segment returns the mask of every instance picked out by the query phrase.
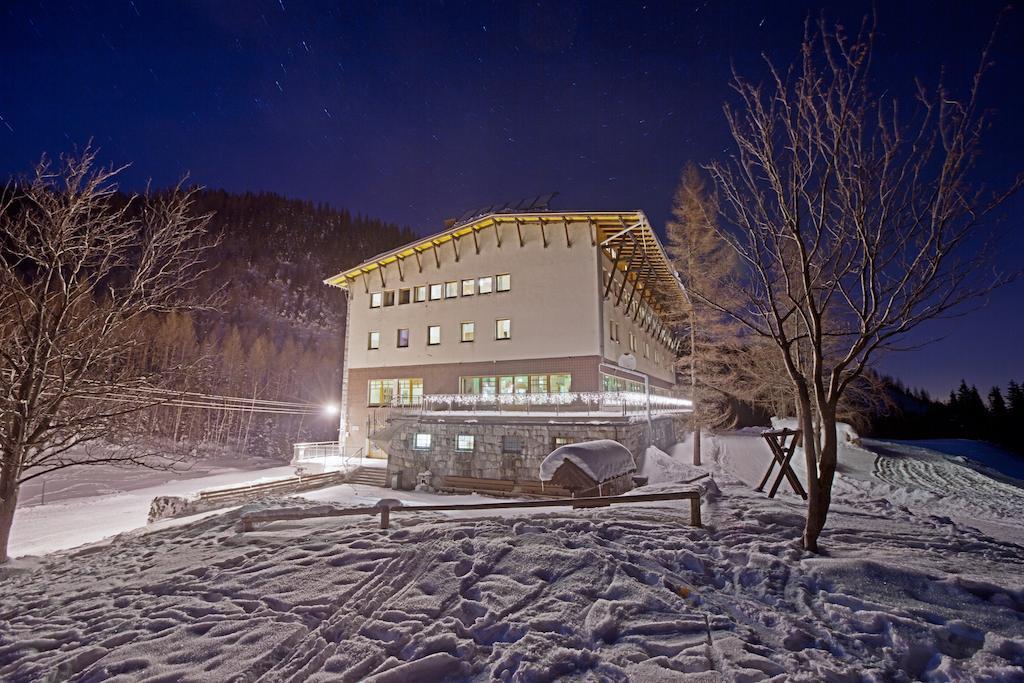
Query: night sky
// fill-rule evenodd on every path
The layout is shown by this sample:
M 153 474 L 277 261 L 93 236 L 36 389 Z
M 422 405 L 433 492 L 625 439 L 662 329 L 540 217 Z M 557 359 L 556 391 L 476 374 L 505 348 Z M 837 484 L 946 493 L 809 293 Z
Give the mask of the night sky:
M 444 219 L 484 205 L 558 190 L 555 209 L 644 209 L 657 227 L 664 224 L 678 174 L 687 160 L 703 162 L 731 151 L 721 106 L 729 97 L 730 68 L 754 76 L 764 73 L 761 52 L 784 64 L 792 60 L 800 43 L 805 15 L 821 10 L 821 3 L 404 3 L 400 4 L 304 3 L 293 0 L 194 3 L 127 0 L 120 2 L 4 2 L 0 17 L 0 176 L 26 172 L 44 151 L 55 155 L 94 139 L 106 161 L 133 163 L 123 183 L 134 190 L 151 178 L 158 187 L 170 184 L 187 171 L 196 183 L 235 191 L 262 190 L 326 202 L 432 233 Z M 932 81 L 943 64 L 955 84 L 970 74 L 1003 2 L 879 3 L 878 88 L 909 101 L 913 75 Z M 1024 282 L 994 295 L 987 308 L 965 319 L 933 324 L 917 338 L 944 337 L 921 351 L 885 358 L 881 369 L 942 395 L 963 378 L 983 390 L 1012 378 L 1024 381 Z M 1024 165 L 1024 93 L 1024 12 L 1009 15 L 995 47 L 995 66 L 985 87 L 985 103 L 996 110 L 980 171 L 993 183 L 1005 182 Z M 1007 206 L 1002 269 L 1019 269 L 1024 252 L 1024 199 Z M 871 4 L 838 3 L 826 13 L 852 27 Z

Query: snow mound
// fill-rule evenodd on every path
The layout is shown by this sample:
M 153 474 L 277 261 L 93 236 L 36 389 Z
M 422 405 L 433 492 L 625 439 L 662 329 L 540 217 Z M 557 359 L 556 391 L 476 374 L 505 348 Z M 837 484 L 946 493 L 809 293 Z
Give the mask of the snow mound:
M 647 484 L 674 483 L 693 479 L 707 473 L 707 469 L 696 467 L 686 463 L 680 458 L 674 457 L 669 455 L 655 446 L 651 446 L 646 449 L 638 475 L 647 478 Z
M 539 477 L 540 481 L 550 481 L 560 466 L 567 460 L 573 463 L 596 482 L 604 482 L 636 471 L 636 465 L 630 451 L 620 443 L 609 439 L 591 441 L 564 445 L 556 449 L 544 459 L 540 466 Z

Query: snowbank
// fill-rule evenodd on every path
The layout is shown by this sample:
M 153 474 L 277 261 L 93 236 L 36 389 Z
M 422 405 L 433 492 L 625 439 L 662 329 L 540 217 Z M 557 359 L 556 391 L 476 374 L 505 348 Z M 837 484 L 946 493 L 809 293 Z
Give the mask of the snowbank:
M 625 446 L 613 440 L 603 439 L 593 441 L 569 444 L 557 448 L 544 459 L 539 470 L 539 480 L 550 481 L 560 466 L 567 460 L 573 463 L 597 483 L 604 482 L 636 471 L 636 465 L 630 452 Z

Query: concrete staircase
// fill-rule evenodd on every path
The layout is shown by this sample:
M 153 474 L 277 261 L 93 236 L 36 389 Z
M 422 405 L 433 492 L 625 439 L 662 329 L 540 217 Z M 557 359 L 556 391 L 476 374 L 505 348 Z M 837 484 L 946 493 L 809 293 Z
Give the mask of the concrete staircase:
M 348 475 L 345 483 L 366 485 L 380 487 L 386 487 L 387 481 L 387 472 L 386 468 L 380 467 L 358 467 Z

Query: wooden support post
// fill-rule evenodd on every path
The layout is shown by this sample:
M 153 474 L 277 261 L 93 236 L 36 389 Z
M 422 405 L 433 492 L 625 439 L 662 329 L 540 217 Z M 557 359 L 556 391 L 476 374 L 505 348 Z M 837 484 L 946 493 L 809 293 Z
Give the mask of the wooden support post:
M 460 256 L 458 246 L 458 237 L 452 235 L 451 243 L 453 244 L 453 248 L 455 256 L 455 261 L 458 262 L 460 261 Z
M 591 236 L 592 246 L 597 246 L 597 230 L 596 225 L 592 219 L 588 219 L 588 224 Z
M 548 247 L 548 242 L 547 238 L 543 219 L 539 219 L 539 225 L 542 235 L 542 239 L 543 247 L 546 248 Z
M 614 276 L 617 271 L 621 250 L 619 249 L 614 249 L 614 257 L 612 260 L 612 265 L 608 283 L 606 285 L 603 298 L 607 300 L 609 296 L 612 285 L 614 281 Z
M 384 274 L 384 269 L 382 265 L 378 262 L 377 264 L 377 268 L 379 275 L 381 283 L 382 288 L 386 286 Z
M 419 250 L 414 248 L 414 252 L 418 268 L 418 273 L 422 273 L 423 269 Z
M 495 232 L 497 243 L 498 248 L 501 248 L 502 244 L 501 234 L 500 229 L 500 225 L 499 221 L 495 219 L 494 224 Z
M 572 245 L 569 233 L 568 222 L 564 216 L 562 220 L 567 244 L 567 248 L 571 248 Z
M 432 242 L 434 257 L 435 255 L 435 263 L 437 268 L 440 269 L 440 263 L 438 251 L 437 244 L 436 242 Z
M 368 278 L 366 273 L 362 271 L 361 270 L 362 280 L 364 284 L 365 293 L 369 294 Z
M 701 510 L 701 501 L 699 497 L 690 498 L 691 518 L 691 526 L 702 527 Z
M 475 251 L 478 256 L 480 251 L 477 232 L 479 231 L 475 227 L 472 231 L 472 234 L 475 247 Z
M 403 257 L 396 257 L 396 263 L 400 278 L 400 281 L 403 282 L 405 281 L 404 274 L 402 267 Z
M 520 219 L 516 218 L 515 220 L 519 241 L 521 247 L 523 247 L 524 243 L 521 228 L 521 223 Z

